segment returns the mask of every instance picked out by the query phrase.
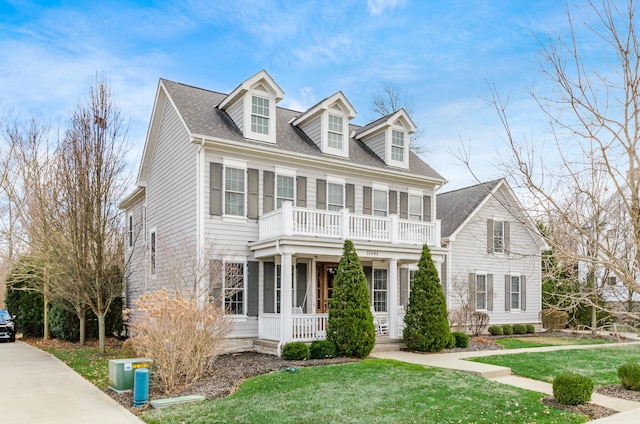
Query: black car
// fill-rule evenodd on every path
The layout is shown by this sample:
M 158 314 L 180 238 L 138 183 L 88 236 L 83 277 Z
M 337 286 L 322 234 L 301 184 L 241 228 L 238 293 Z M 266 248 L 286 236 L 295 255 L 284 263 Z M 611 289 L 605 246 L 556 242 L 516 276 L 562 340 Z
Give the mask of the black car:
M 15 317 L 12 317 L 6 309 L 0 309 L 0 341 L 8 340 L 10 342 L 15 342 L 15 334 L 16 330 Z

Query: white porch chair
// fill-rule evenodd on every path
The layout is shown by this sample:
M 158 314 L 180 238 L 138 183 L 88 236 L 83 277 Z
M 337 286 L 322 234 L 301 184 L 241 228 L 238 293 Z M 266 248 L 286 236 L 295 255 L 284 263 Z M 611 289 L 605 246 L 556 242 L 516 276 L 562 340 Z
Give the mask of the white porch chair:
M 406 325 L 404 321 L 405 313 L 406 315 L 405 309 L 403 305 L 398 305 L 398 334 L 401 336 Z
M 387 317 L 378 315 L 372 305 L 371 310 L 374 320 L 374 324 L 376 335 L 389 335 L 389 322 Z

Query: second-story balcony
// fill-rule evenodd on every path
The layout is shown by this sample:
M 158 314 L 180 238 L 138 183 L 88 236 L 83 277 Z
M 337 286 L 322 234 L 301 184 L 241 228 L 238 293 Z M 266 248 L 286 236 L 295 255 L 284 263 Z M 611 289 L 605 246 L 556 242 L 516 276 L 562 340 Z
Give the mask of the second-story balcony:
M 353 214 L 347 209 L 337 211 L 317 210 L 292 206 L 290 203 L 284 203 L 280 209 L 262 215 L 259 220 L 259 240 L 263 241 L 269 239 L 282 237 L 301 236 L 343 240 L 347 239 L 387 243 L 403 245 L 419 245 L 440 246 L 440 221 L 430 222 L 425 222 L 401 219 L 396 215 L 384 217 L 378 216 Z

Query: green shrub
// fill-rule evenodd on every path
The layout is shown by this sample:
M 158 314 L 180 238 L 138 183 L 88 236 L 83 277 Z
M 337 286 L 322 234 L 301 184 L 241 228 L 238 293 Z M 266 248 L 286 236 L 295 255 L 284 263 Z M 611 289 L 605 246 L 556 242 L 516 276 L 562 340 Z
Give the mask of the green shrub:
M 77 315 L 56 305 L 52 305 L 49 312 L 49 327 L 51 335 L 54 338 L 75 342 L 79 341 L 79 321 Z M 87 330 L 87 336 L 89 336 L 88 332 Z
M 513 326 L 513 330 L 514 334 L 526 334 L 527 331 L 526 326 L 527 325 L 521 324 L 514 324 Z
M 469 345 L 469 341 L 470 339 L 468 335 L 462 332 L 453 332 L 452 335 L 454 336 L 455 340 L 455 347 L 462 348 L 467 348 Z
M 581 405 L 590 401 L 594 386 L 593 381 L 589 378 L 578 374 L 570 373 L 566 373 L 558 375 L 554 378 L 552 386 L 553 388 L 553 395 L 559 403 L 566 405 Z
M 504 324 L 503 326 L 502 324 L 503 334 L 506 335 L 512 335 L 514 331 L 513 328 L 513 326 L 509 324 Z
M 311 359 L 319 359 L 332 358 L 336 356 L 335 346 L 330 341 L 326 340 L 317 340 L 312 342 L 309 349 Z
M 445 346 L 446 349 L 454 349 L 456 346 L 456 339 L 452 333 L 450 333 Z
M 405 317 L 405 327 L 403 331 L 403 338 L 408 350 L 437 352 L 448 346 L 451 340 L 446 303 L 438 272 L 433 262 L 428 246 L 424 244 L 422 252 L 412 285 Z
M 535 326 L 532 324 L 526 324 L 526 330 L 527 334 L 534 334 L 535 332 Z
M 282 354 L 283 359 L 288 360 L 304 360 L 309 359 L 310 355 L 310 349 L 305 343 L 301 342 L 291 342 L 284 345 L 283 349 Z
M 489 333 L 494 336 L 502 335 L 504 334 L 503 327 L 499 325 L 490 325 L 488 329 Z
M 624 388 L 628 390 L 640 391 L 640 364 L 636 363 L 628 363 L 623 365 L 618 368 L 618 376 L 620 379 Z

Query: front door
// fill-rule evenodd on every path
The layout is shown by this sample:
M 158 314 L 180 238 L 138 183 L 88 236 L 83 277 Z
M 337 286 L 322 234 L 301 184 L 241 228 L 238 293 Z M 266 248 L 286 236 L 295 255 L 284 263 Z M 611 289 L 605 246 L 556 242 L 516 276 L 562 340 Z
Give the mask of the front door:
M 317 285 L 316 308 L 316 313 L 328 313 L 328 300 L 332 297 L 333 291 L 333 283 L 338 267 L 338 263 L 317 263 Z

